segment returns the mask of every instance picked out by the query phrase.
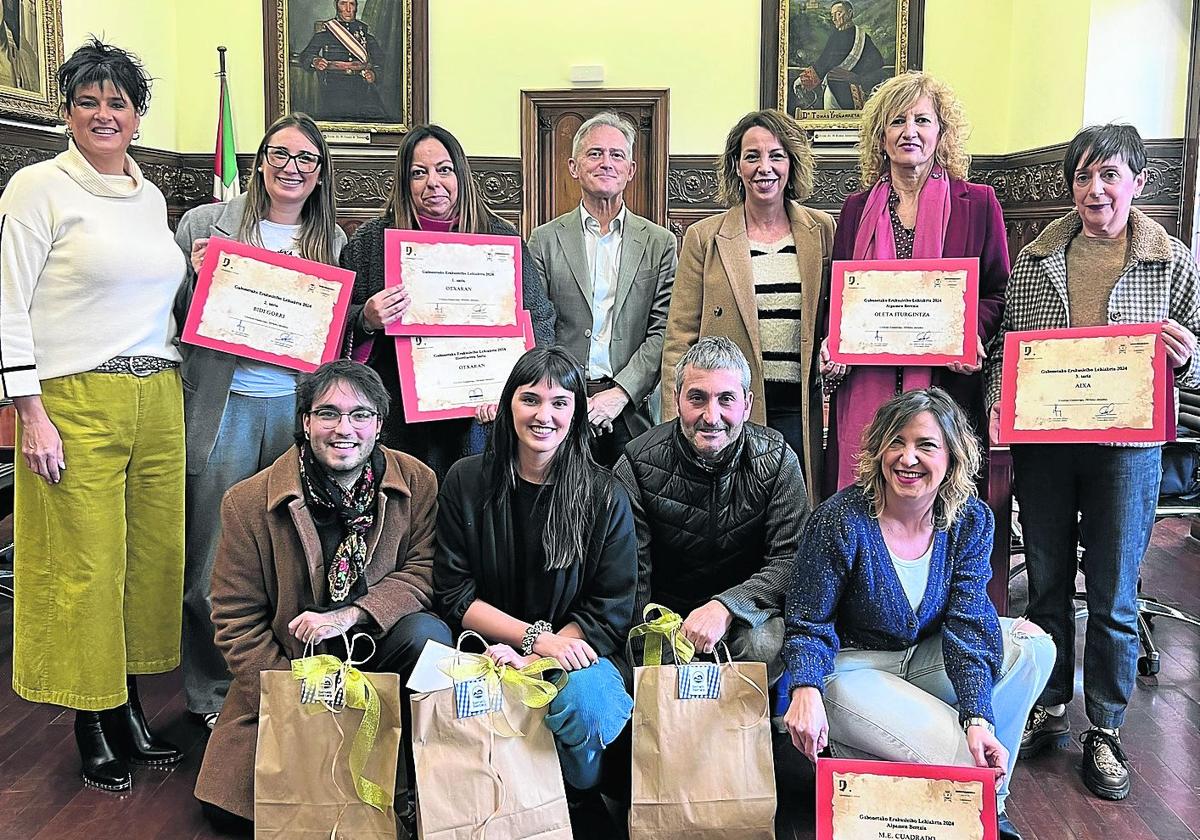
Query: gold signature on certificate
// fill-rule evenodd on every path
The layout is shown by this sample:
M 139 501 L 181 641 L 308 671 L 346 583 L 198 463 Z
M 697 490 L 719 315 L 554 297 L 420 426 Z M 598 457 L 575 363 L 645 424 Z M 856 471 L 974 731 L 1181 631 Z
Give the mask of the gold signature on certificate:
M 500 338 L 490 337 L 416 337 L 411 340 L 414 378 L 418 410 L 424 412 L 447 410 L 496 402 L 515 363 L 526 352 L 525 337 Z
M 517 324 L 515 250 L 513 246 L 505 244 L 424 243 L 403 242 L 401 248 L 401 277 L 411 296 L 411 303 L 402 320 L 405 325 L 435 325 L 501 326 Z
M 851 354 L 962 355 L 964 346 L 966 303 L 964 292 L 967 274 L 966 270 L 944 271 L 856 270 L 844 274 L 839 350 Z
M 1090 337 L 1062 339 L 1041 339 L 1019 342 L 1017 367 L 1014 429 L 1021 430 L 1075 429 L 1092 430 L 1120 428 L 1153 429 L 1154 411 L 1154 358 L 1157 348 L 1155 336 L 1130 337 Z
M 832 836 L 839 840 L 982 840 L 983 784 L 977 781 L 965 782 L 948 780 L 834 772 L 833 777 L 833 805 Z
M 321 363 L 342 284 L 235 254 L 221 253 L 196 332 L 208 338 L 252 348 L 260 351 L 299 359 L 314 365 Z

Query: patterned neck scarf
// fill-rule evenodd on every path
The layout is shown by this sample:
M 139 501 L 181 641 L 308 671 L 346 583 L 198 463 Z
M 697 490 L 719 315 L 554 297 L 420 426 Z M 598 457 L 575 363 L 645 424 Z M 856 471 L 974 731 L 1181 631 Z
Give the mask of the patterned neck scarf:
M 344 533 L 331 562 L 327 565 L 329 596 L 332 603 L 344 600 L 367 565 L 367 547 L 365 536 L 374 523 L 378 489 L 386 467 L 385 459 L 380 447 L 376 445 L 355 484 L 348 491 L 336 482 L 322 464 L 316 460 L 309 443 L 305 442 L 301 449 L 299 462 L 301 482 L 307 505 L 328 510 L 337 516 Z

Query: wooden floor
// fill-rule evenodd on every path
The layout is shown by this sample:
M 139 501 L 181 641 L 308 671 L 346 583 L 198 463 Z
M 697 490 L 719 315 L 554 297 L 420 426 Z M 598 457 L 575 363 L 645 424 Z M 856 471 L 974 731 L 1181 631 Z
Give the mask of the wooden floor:
M 192 794 L 206 733 L 185 714 L 179 673 L 143 680 L 143 700 L 158 730 L 189 750 L 186 760 L 172 771 L 136 770 L 131 794 L 120 796 L 82 789 L 77 777 L 78 764 L 72 734 L 72 713 L 22 701 L 11 692 L 11 606 L 0 604 L 0 838 L 15 840 L 156 840 L 190 840 L 225 837 L 207 825 Z M 1140 678 L 1122 733 L 1135 773 L 1132 795 L 1120 804 L 1092 798 L 1081 784 L 1077 770 L 1081 752 L 1077 741 L 1067 751 L 1051 753 L 1017 766 L 1008 810 L 1027 840 L 1191 840 L 1200 836 L 1200 629 L 1161 619 L 1156 632 L 1164 653 L 1159 678 Z M 1144 590 L 1189 611 L 1200 612 L 1200 544 L 1186 538 L 1187 526 L 1181 521 L 1160 523 L 1144 567 Z M 775 747 L 779 788 L 778 835 L 786 840 L 813 839 L 812 772 L 781 737 Z M 1087 725 L 1079 698 L 1068 711 L 1077 732 Z M 1021 581 L 1013 583 L 1016 608 L 1022 603 Z

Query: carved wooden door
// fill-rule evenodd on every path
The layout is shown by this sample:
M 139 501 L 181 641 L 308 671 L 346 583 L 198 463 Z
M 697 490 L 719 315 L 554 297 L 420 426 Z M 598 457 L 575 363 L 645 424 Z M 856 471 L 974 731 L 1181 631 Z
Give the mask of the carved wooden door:
M 527 237 L 533 228 L 580 205 L 581 195 L 577 182 L 570 177 L 567 163 L 575 133 L 582 123 L 600 111 L 610 110 L 629 120 L 638 129 L 633 155 L 637 168 L 634 178 L 626 188 L 625 199 L 630 210 L 664 226 L 667 222 L 666 188 L 668 159 L 669 93 L 667 89 L 573 89 L 569 90 L 521 91 L 521 149 L 523 192 L 521 233 Z

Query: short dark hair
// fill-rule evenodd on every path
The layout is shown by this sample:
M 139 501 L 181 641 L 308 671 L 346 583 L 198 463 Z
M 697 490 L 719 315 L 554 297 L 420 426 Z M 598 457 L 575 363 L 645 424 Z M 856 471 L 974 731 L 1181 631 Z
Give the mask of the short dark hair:
M 379 415 L 380 421 L 386 420 L 390 406 L 390 396 L 378 373 L 370 367 L 348 359 L 340 359 L 323 364 L 311 373 L 300 376 L 296 388 L 296 437 L 298 443 L 303 441 L 303 418 L 311 412 L 315 400 L 336 384 L 343 383 L 357 391 Z
M 1063 173 L 1067 191 L 1070 195 L 1075 174 L 1078 170 L 1117 156 L 1126 163 L 1135 176 L 1147 166 L 1147 155 L 1144 143 L 1138 131 L 1133 125 L 1120 123 L 1110 123 L 1082 128 L 1069 143 L 1063 160 Z
M 136 55 L 113 45 L 106 44 L 93 35 L 90 40 L 76 50 L 59 69 L 57 75 L 58 87 L 62 97 L 64 110 L 70 113 L 75 93 L 81 88 L 95 84 L 103 86 L 103 82 L 110 82 L 127 96 L 137 114 L 144 115 L 149 106 L 151 78 Z

